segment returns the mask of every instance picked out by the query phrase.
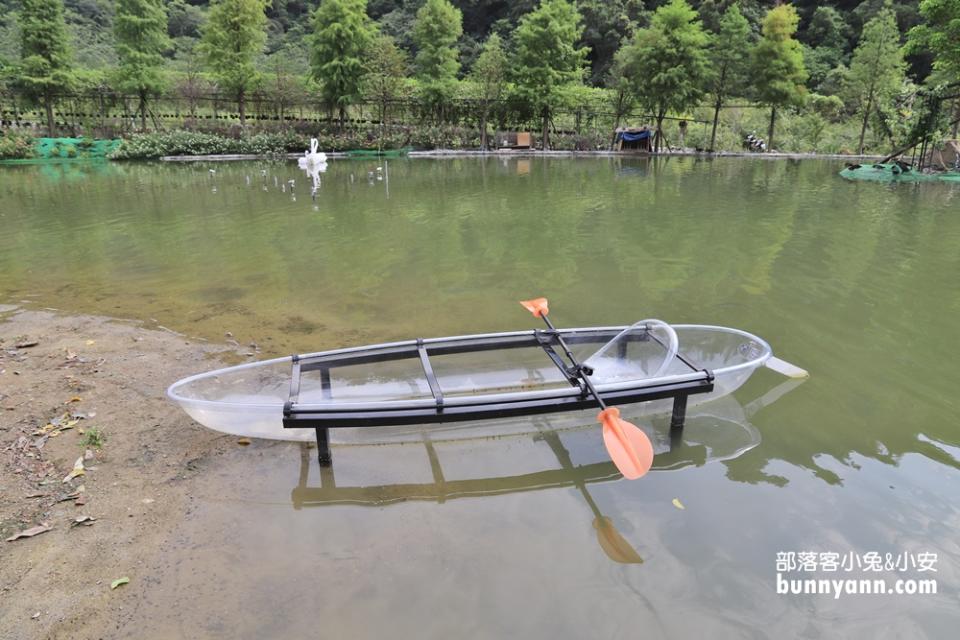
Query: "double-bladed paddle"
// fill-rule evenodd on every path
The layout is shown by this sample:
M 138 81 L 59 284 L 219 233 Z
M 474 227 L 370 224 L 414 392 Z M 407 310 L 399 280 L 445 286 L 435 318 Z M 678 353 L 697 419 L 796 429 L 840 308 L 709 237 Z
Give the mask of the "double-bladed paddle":
M 619 410 L 614 407 L 608 407 L 591 381 L 587 372 L 574 356 L 548 317 L 549 310 L 547 298 L 538 298 L 519 302 L 536 317 L 542 318 L 548 327 L 555 335 L 559 344 L 572 365 L 571 372 L 578 376 L 600 406 L 601 410 L 597 417 L 602 426 L 603 440 L 610 458 L 623 476 L 628 479 L 636 479 L 647 473 L 652 465 L 654 454 L 652 445 L 646 434 L 636 426 L 622 419 Z

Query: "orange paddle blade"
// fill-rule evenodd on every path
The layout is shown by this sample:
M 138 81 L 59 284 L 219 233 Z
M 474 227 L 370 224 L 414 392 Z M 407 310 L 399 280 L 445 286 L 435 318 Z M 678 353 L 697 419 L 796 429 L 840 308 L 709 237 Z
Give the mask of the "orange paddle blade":
M 543 317 L 544 315 L 548 315 L 549 311 L 547 298 L 541 297 L 535 299 L 520 301 L 520 304 L 533 314 L 536 317 Z
M 654 454 L 652 444 L 644 432 L 634 425 L 620 418 L 620 411 L 614 407 L 609 407 L 598 414 L 597 419 L 603 426 L 603 439 L 609 455 L 617 468 L 626 479 L 636 479 L 646 474 L 652 466 Z

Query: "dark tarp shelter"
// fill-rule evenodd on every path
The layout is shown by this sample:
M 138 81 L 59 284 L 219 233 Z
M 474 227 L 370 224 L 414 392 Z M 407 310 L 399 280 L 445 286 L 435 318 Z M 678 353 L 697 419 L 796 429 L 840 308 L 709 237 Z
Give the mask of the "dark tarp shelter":
M 618 150 L 651 151 L 651 144 L 654 133 L 654 131 L 644 127 L 642 128 L 624 128 L 616 130 L 615 147 Z

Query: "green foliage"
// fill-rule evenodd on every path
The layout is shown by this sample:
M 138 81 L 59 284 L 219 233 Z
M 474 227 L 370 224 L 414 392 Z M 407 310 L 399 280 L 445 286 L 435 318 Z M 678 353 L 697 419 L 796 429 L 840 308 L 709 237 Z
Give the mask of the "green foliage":
M 709 149 L 714 149 L 720 109 L 730 95 L 742 95 L 747 85 L 747 77 L 748 51 L 744 44 L 750 41 L 751 35 L 749 22 L 743 16 L 737 5 L 733 4 L 723 14 L 719 21 L 717 34 L 711 44 L 710 51 L 713 67 L 710 77 L 710 90 L 713 96 L 714 114 Z
M 629 38 L 633 28 L 628 5 L 633 4 L 628 0 L 581 0 L 576 4 L 583 18 L 583 30 L 581 42 L 587 50 L 590 67 L 589 80 L 591 84 L 598 86 L 604 83 L 614 62 L 614 58 L 623 41 Z
M 620 127 L 622 118 L 628 114 L 635 106 L 637 97 L 631 79 L 628 75 L 631 50 L 627 47 L 623 47 L 617 51 L 612 65 L 608 73 L 606 81 L 607 93 L 607 102 L 614 115 L 613 131 Z M 615 139 L 615 134 L 611 134 L 611 149 Z
M 763 21 L 761 38 L 751 52 L 752 60 L 751 74 L 753 78 L 757 97 L 761 102 L 773 106 L 801 105 L 806 92 L 803 85 L 808 75 L 805 69 L 801 46 L 793 37 L 796 31 L 799 18 L 794 8 L 790 5 L 779 5 L 769 10 Z
M 487 123 L 494 105 L 500 102 L 503 96 L 505 87 L 508 62 L 500 37 L 494 33 L 486 41 L 480 54 L 471 71 L 469 78 L 472 89 L 472 97 L 476 103 L 481 132 L 481 148 L 487 149 Z
M 0 159 L 24 159 L 33 158 L 35 154 L 34 149 L 34 142 L 33 138 L 29 136 L 8 131 L 9 132 L 0 132 Z
M 842 64 L 843 54 L 840 50 L 824 46 L 813 48 L 807 45 L 803 45 L 803 60 L 808 73 L 808 86 L 818 90 L 822 90 L 822 86 L 832 70 Z
M 101 449 L 105 444 L 107 440 L 106 434 L 100 427 L 88 427 L 79 441 L 79 446 L 87 448 L 92 448 Z
M 53 95 L 57 92 L 69 88 L 71 81 L 71 61 L 62 0 L 23 0 L 19 21 L 21 37 L 21 63 L 17 82 L 27 95 L 40 99 L 49 105 Z
M 839 122 L 844 111 L 845 105 L 842 99 L 836 95 L 822 95 L 814 93 L 808 95 L 807 105 L 816 113 L 832 122 Z
M 508 69 L 508 61 L 501 38 L 495 32 L 486 41 L 468 77 L 472 85 L 472 97 L 479 103 L 486 112 L 492 104 L 499 101 L 503 97 Z
M 172 38 L 199 38 L 201 34 L 201 26 L 204 21 L 204 11 L 200 8 L 183 0 L 171 0 L 166 3 L 168 15 L 168 35 Z
M 862 115 L 862 123 L 859 147 L 859 152 L 863 153 L 865 132 L 871 115 L 884 114 L 883 106 L 887 105 L 898 92 L 905 79 L 905 64 L 900 44 L 900 34 L 892 10 L 887 6 L 864 26 L 859 43 L 853 55 L 847 80 L 847 94 Z
M 393 38 L 387 35 L 379 35 L 373 41 L 367 53 L 366 63 L 367 71 L 365 78 L 365 96 L 375 101 L 378 106 L 380 122 L 385 124 L 389 122 L 389 109 L 392 102 L 400 98 L 403 94 L 409 63 L 405 52 L 398 48 Z
M 417 3 L 398 1 L 392 10 L 387 10 L 382 16 L 373 6 L 379 4 L 378 0 L 371 2 L 370 12 L 372 16 L 377 16 L 377 21 L 382 33 L 390 35 L 401 49 L 408 52 L 413 51 L 415 47 L 413 40 L 413 29 L 416 16 Z
M 850 28 L 843 16 L 837 9 L 827 4 L 816 8 L 807 27 L 804 41 L 813 48 L 825 47 L 843 53 L 849 46 Z
M 167 14 L 162 0 L 116 0 L 116 9 L 113 23 L 116 47 L 119 63 L 117 88 L 123 91 L 133 93 L 141 97 L 141 106 L 145 109 L 145 97 L 150 94 L 159 94 L 164 85 L 162 70 L 163 60 L 162 53 L 170 44 L 167 34 Z
M 849 60 L 850 27 L 838 10 L 830 6 L 819 6 L 814 12 L 803 38 L 804 42 L 803 53 L 804 62 L 809 74 L 808 86 L 820 91 L 824 91 L 824 83 L 832 70 Z
M 582 82 L 587 51 L 577 45 L 582 33 L 581 18 L 574 4 L 566 0 L 544 0 L 536 10 L 523 16 L 513 36 L 515 52 L 512 68 L 516 96 L 535 113 L 540 114 L 543 120 L 543 148 L 549 147 L 548 124 L 551 112 L 563 104 L 565 86 Z
M 265 25 L 267 20 L 264 11 L 268 0 L 215 0 L 211 6 L 208 21 L 204 27 L 201 49 L 221 88 L 235 95 L 239 104 L 241 123 L 245 117 L 245 96 L 257 83 L 257 71 L 254 58 L 261 53 L 266 39 Z
M 366 0 L 323 0 L 312 17 L 314 33 L 311 39 L 311 76 L 320 85 L 322 98 L 331 107 L 339 110 L 341 122 L 344 118 L 346 106 L 359 101 L 364 70 L 364 57 L 372 39 L 374 31 L 366 12 Z
M 460 66 L 458 50 L 456 44 L 462 33 L 462 13 L 447 0 L 428 0 L 417 12 L 413 30 L 413 39 L 418 49 L 415 60 L 416 76 L 420 83 L 424 101 L 430 108 L 439 109 L 450 99 L 456 89 L 456 79 Z
M 301 151 L 309 146 L 309 137 L 290 132 L 274 134 L 258 134 L 241 138 L 233 138 L 219 135 L 184 131 L 174 131 L 163 133 L 140 134 L 124 140 L 120 146 L 110 157 L 116 160 L 139 159 L 153 159 L 173 155 L 257 154 L 262 155 Z
M 910 81 L 904 81 L 899 62 L 893 73 L 864 71 L 863 55 L 851 71 L 852 42 L 863 41 L 887 0 L 822 3 L 794 0 L 802 21 L 789 6 L 773 7 L 775 0 L 685 0 L 698 9 L 704 30 L 717 38 L 705 49 L 712 74 L 691 73 L 668 56 L 653 56 L 644 68 L 635 63 L 635 33 L 662 30 L 662 15 L 678 2 L 659 0 L 299 0 L 0 0 L 0 89 L 15 92 L 1 106 L 23 114 L 28 103 L 44 107 L 51 127 L 58 99 L 67 125 L 89 133 L 99 126 L 111 137 L 129 127 L 98 116 L 100 109 L 117 110 L 111 97 L 102 102 L 62 94 L 140 94 L 141 127 L 147 126 L 146 99 L 170 91 L 190 117 L 231 114 L 233 107 L 208 102 L 210 92 L 237 102 L 243 119 L 245 103 L 255 101 L 266 118 L 315 117 L 319 99 L 344 113 L 378 115 L 377 136 L 394 136 L 393 122 L 427 115 L 446 145 L 471 136 L 444 138 L 447 124 L 474 120 L 485 135 L 490 126 L 528 129 L 535 120 L 543 125 L 542 143 L 559 130 L 612 129 L 645 98 L 644 109 L 687 116 L 695 111 L 728 124 L 726 103 L 745 98 L 771 106 L 769 138 L 776 118 L 783 118 L 784 144 L 809 145 L 817 117 L 838 128 L 846 117 L 854 140 L 866 119 L 865 144 L 885 144 L 900 137 L 918 107 Z M 912 81 L 921 82 L 932 64 L 928 85 L 960 80 L 960 0 L 913 0 L 889 5 L 900 31 L 909 31 L 907 69 Z M 739 147 L 739 141 L 720 128 L 716 147 Z M 869 81 L 876 79 L 885 87 L 869 109 Z M 701 136 L 707 147 L 712 134 L 709 126 L 695 134 L 692 126 L 686 140 Z M 556 144 L 591 146 L 579 133 Z M 700 109 L 693 97 L 682 106 L 688 86 L 707 103 Z M 583 89 L 584 78 L 608 89 L 592 94 Z M 335 144 L 364 143 L 349 130 Z M 492 67 L 484 47 L 500 51 Z M 842 136 L 828 132 L 820 140 L 826 145 Z M 426 146 L 434 136 L 409 133 Z M 592 111 L 604 114 L 583 120 L 575 114 Z M 749 72 L 740 74 L 748 50 Z M 808 107 L 801 107 L 807 90 L 811 95 Z M 846 102 L 838 114 L 837 95 Z M 755 46 L 762 25 L 764 39 Z
M 655 12 L 648 28 L 638 30 L 630 47 L 627 72 L 632 81 L 638 102 L 643 108 L 653 113 L 657 124 L 657 136 L 656 145 L 659 150 L 662 137 L 662 122 L 668 112 L 681 112 L 696 105 L 702 96 L 710 73 L 708 53 L 709 37 L 703 29 L 695 11 L 683 0 L 672 0 L 669 4 L 663 5 Z
M 348 128 L 302 134 L 291 131 L 267 134 L 259 134 L 237 138 L 224 135 L 181 131 L 135 135 L 123 141 L 121 145 L 110 157 L 115 160 L 143 160 L 175 155 L 254 154 L 267 156 L 302 151 L 309 146 L 311 137 L 317 138 L 321 149 L 329 151 L 343 151 L 355 149 L 397 149 L 412 146 L 425 149 L 444 148 L 478 148 L 480 141 L 477 130 L 443 125 L 425 125 L 412 130 L 400 127 L 385 128 L 375 135 L 366 130 Z
M 796 32 L 799 18 L 795 10 L 790 4 L 776 6 L 768 11 L 763 20 L 760 40 L 751 51 L 751 76 L 753 80 L 755 97 L 762 103 L 772 107 L 766 143 L 772 148 L 776 113 L 777 108 L 802 104 L 806 93 L 805 83 L 808 76 L 804 63 L 801 44 L 793 37 Z
M 914 53 L 930 52 L 935 56 L 933 68 L 947 82 L 960 82 L 960 0 L 921 0 L 919 7 L 920 13 L 924 20 L 923 24 L 913 27 L 908 34 L 908 47 Z

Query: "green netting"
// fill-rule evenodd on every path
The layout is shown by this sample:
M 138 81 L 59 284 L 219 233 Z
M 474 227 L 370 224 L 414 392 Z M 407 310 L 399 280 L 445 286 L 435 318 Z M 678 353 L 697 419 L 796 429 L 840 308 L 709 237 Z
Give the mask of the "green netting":
M 120 145 L 121 139 L 112 140 L 85 138 L 36 138 L 34 148 L 35 158 L 42 159 L 98 158 L 104 158 Z
M 852 180 L 861 180 L 885 182 L 918 182 L 937 181 L 960 182 L 960 172 L 937 172 L 925 173 L 903 168 L 897 164 L 890 164 L 866 164 L 844 169 L 839 173 L 842 177 Z
M 413 150 L 412 147 L 406 147 L 399 149 L 387 149 L 383 150 L 369 149 L 363 149 L 347 150 L 345 153 L 350 157 L 393 157 L 406 155 Z

